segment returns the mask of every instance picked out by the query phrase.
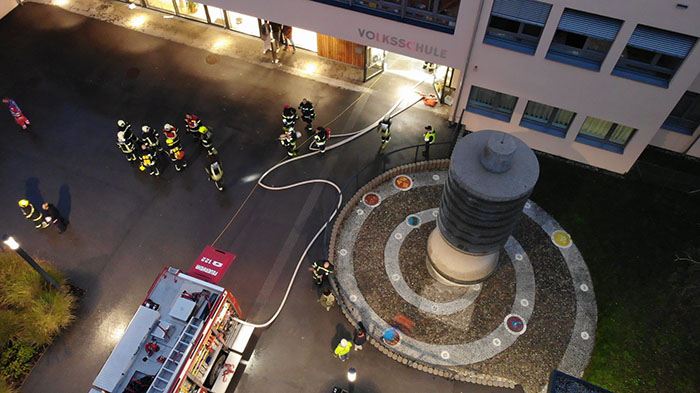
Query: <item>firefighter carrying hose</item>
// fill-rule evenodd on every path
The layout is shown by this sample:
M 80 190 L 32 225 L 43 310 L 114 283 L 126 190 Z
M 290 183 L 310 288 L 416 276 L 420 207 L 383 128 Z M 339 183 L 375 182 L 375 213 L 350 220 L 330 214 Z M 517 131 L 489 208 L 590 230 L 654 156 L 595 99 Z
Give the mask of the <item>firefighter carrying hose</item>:
M 208 180 L 214 181 L 215 185 L 220 192 L 224 190 L 222 179 L 223 175 L 223 170 L 219 161 L 217 149 L 213 148 L 207 152 L 207 166 L 204 168 L 209 177 Z
M 383 120 L 379 122 L 377 130 L 381 137 L 381 144 L 379 152 L 381 154 L 383 154 L 388 144 L 391 139 L 391 133 L 390 129 L 391 123 L 391 117 L 388 115 L 383 118 Z
M 328 128 L 321 127 L 317 127 L 314 137 L 314 142 L 319 149 L 322 155 L 325 153 L 325 145 L 330 136 L 331 130 Z
M 305 129 L 308 133 L 312 133 L 313 131 L 312 123 L 316 116 L 314 108 L 312 103 L 305 98 L 304 97 L 299 105 L 299 109 L 301 113 L 301 118 L 306 124 Z
M 43 213 L 39 210 L 34 207 L 27 199 L 21 199 L 18 204 L 22 212 L 26 219 L 33 221 L 35 228 L 40 229 L 48 227 L 49 223 L 43 220 Z
M 286 132 L 282 134 L 278 138 L 280 142 L 286 149 L 289 157 L 297 157 L 296 136 L 295 134 L 293 137 L 291 132 Z M 291 130 L 295 133 L 295 131 Z
M 320 287 L 323 283 L 324 279 L 332 273 L 334 272 L 334 266 L 327 260 L 316 260 L 308 270 L 312 272 L 312 274 L 315 284 Z

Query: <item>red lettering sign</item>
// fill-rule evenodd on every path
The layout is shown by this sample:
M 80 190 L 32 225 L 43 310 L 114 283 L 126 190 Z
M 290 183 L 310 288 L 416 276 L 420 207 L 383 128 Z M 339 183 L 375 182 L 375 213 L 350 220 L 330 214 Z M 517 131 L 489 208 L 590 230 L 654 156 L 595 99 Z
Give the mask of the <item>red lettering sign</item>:
M 214 284 L 218 284 L 232 262 L 236 257 L 236 255 L 207 245 L 187 274 L 191 276 Z

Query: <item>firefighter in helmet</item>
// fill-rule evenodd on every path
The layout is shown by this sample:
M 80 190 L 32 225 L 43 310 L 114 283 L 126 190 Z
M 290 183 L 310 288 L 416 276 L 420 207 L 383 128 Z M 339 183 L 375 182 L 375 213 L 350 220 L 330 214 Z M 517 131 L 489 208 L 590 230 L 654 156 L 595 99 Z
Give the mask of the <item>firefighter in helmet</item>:
M 48 227 L 49 223 L 43 220 L 43 214 L 41 210 L 37 209 L 26 199 L 21 199 L 18 204 L 22 212 L 26 219 L 31 220 L 34 224 L 35 228 L 40 229 Z
M 391 123 L 391 117 L 388 115 L 383 118 L 383 120 L 379 122 L 377 130 L 381 137 L 381 141 L 380 154 L 383 154 L 391 138 L 391 133 L 390 129 Z
M 313 104 L 304 97 L 299 105 L 299 109 L 301 113 L 301 118 L 306 124 L 305 130 L 309 133 L 312 133 L 313 131 L 312 123 L 316 116 Z
M 286 148 L 288 156 L 291 157 L 297 157 L 296 135 L 292 136 L 290 132 L 285 132 L 279 136 L 279 140 L 282 145 Z
M 175 139 L 171 138 L 166 138 L 167 152 L 168 155 L 177 172 L 187 167 L 187 162 L 185 158 L 185 154 L 183 150 L 180 142 L 177 136 Z
M 201 120 L 195 115 L 189 113 L 185 115 L 186 133 L 190 134 L 195 138 L 193 139 L 198 139 L 200 135 L 199 134 L 199 129 L 201 125 Z
M 429 153 L 430 145 L 434 144 L 436 137 L 436 132 L 431 125 L 427 125 L 425 128 L 425 133 L 423 134 L 425 146 L 425 150 L 423 154 L 426 159 L 429 159 Z
M 223 170 L 218 158 L 218 153 L 216 149 L 212 147 L 207 153 L 207 165 L 205 168 L 209 180 L 213 181 L 216 187 L 220 191 L 224 190 L 222 179 L 223 175 Z
M 283 128 L 292 128 L 295 126 L 296 122 L 299 118 L 296 109 L 289 105 L 285 105 L 283 112 L 282 120 Z
M 126 157 L 127 161 L 131 162 L 137 160 L 136 153 L 135 154 L 136 145 L 132 139 L 128 139 L 126 135 L 125 136 L 126 131 L 117 131 L 117 145 L 118 147 Z M 131 135 L 133 136 L 133 132 Z
M 168 123 L 165 123 L 163 127 L 163 133 L 166 139 L 171 139 L 175 141 L 177 143 L 179 143 L 179 138 L 178 129 L 172 125 Z
M 215 150 L 213 147 L 212 134 L 212 133 L 208 127 L 202 125 L 199 128 L 200 140 L 203 147 L 208 151 Z
M 142 128 L 142 134 L 141 139 L 142 143 L 147 145 L 149 149 L 155 151 L 153 152 L 159 151 L 157 152 L 163 151 L 163 149 L 159 142 L 159 133 L 148 125 L 144 125 Z
M 150 147 L 145 143 L 141 145 L 141 152 L 139 156 L 140 164 L 139 170 L 144 171 L 148 170 L 149 174 L 153 176 L 159 176 L 160 172 L 158 168 L 157 156 L 157 152 L 155 147 Z
M 314 137 L 314 142 L 319 149 L 322 155 L 325 153 L 325 145 L 330 136 L 331 129 L 322 127 L 317 127 Z
M 315 261 L 312 265 L 308 270 L 312 272 L 313 279 L 316 285 L 320 287 L 322 285 L 325 278 L 334 272 L 334 266 L 327 260 L 324 259 Z

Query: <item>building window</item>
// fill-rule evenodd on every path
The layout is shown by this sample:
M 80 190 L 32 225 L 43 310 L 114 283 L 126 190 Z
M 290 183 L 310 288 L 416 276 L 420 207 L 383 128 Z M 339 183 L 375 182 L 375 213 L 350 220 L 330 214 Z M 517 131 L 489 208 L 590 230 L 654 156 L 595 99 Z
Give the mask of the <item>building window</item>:
M 622 154 L 625 147 L 637 129 L 589 116 L 585 120 L 577 137 L 576 141 L 603 149 Z
M 529 101 L 526 107 L 521 120 L 520 125 L 535 130 L 544 132 L 564 138 L 567 131 L 576 113 L 570 111 L 550 106 L 532 101 Z
M 518 98 L 514 96 L 474 86 L 472 86 L 466 110 L 503 121 L 510 122 L 510 120 Z
M 546 57 L 548 59 L 592 70 L 598 71 L 616 36 L 622 24 L 622 21 L 566 8 L 563 13 Z
M 681 34 L 658 29 L 646 26 L 638 25 L 633 33 L 612 73 L 611 74 L 662 87 L 668 87 L 670 81 L 696 42 L 697 38 Z
M 492 11 L 484 39 L 485 43 L 529 54 L 535 53 L 541 34 L 551 9 L 551 4 L 530 0 L 494 0 Z
M 661 128 L 689 135 L 692 135 L 700 125 L 700 94 L 688 91 L 687 90 L 663 124 Z
M 318 2 L 341 7 L 418 26 L 449 33 L 454 33 L 459 8 L 460 4 L 460 0 L 311 0 Z

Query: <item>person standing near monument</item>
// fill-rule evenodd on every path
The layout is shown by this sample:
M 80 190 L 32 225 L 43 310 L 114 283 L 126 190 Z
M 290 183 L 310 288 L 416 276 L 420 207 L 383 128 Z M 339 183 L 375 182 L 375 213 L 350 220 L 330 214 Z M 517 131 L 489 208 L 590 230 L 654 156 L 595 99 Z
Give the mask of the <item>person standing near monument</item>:
M 322 294 L 318 300 L 322 307 L 323 307 L 327 310 L 325 311 L 330 311 L 330 308 L 334 305 L 335 301 L 335 297 L 332 292 L 329 288 L 325 288 L 327 289 L 324 289 Z
M 344 338 L 340 340 L 340 342 L 335 349 L 334 354 L 338 357 L 339 357 L 342 362 L 346 361 L 349 357 L 349 353 L 353 345 L 351 342 Z

